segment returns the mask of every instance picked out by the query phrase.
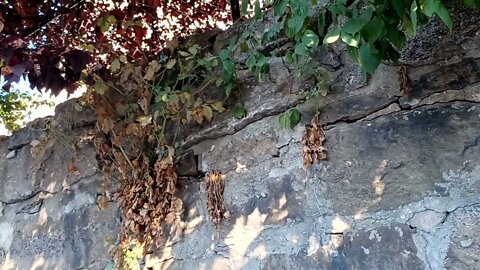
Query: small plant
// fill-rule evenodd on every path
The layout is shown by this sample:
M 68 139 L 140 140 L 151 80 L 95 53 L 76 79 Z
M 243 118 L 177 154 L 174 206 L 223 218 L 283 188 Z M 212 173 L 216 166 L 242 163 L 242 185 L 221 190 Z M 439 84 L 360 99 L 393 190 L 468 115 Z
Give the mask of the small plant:
M 287 128 L 292 129 L 298 124 L 301 118 L 301 114 L 299 110 L 295 108 L 288 110 L 279 116 L 279 123 L 283 128 Z

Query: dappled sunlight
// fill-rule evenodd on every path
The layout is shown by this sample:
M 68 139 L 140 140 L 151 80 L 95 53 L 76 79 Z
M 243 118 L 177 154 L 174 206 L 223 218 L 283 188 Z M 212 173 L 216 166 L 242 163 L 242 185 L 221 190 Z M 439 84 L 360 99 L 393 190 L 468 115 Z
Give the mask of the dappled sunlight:
M 224 241 L 227 246 L 231 245 L 235 247 L 234 251 L 235 255 L 241 255 L 238 257 L 242 258 L 242 262 L 237 262 L 239 263 L 238 267 L 242 266 L 246 263 L 247 259 L 245 255 L 249 247 L 258 236 L 260 235 L 264 228 L 263 224 L 267 215 L 261 214 L 258 208 L 254 208 L 256 209 L 249 215 L 247 217 L 241 216 L 237 218 L 233 227 L 229 234 L 226 236 Z
M 386 160 L 382 160 L 376 170 L 376 174 L 377 174 L 374 178 L 372 185 L 373 185 L 375 192 L 376 195 L 378 196 L 382 196 L 385 188 L 385 183 L 382 181 L 385 174 L 385 171 L 387 167 L 388 163 L 388 161 Z
M 35 269 L 40 268 L 46 264 L 46 262 L 44 258 L 42 257 L 36 257 L 32 264 L 31 269 Z
M 202 216 L 198 216 L 192 220 L 188 222 L 187 221 L 186 227 L 184 231 L 184 235 L 187 235 L 193 233 L 197 227 L 203 223 L 204 219 L 204 217 Z
M 57 182 L 55 181 L 51 181 L 48 185 L 45 191 L 50 192 L 54 192 L 55 190 L 55 189 Z M 52 171 L 52 177 L 51 175 L 52 179 L 54 177 L 54 173 Z M 64 182 L 65 184 L 65 179 Z
M 248 170 L 246 165 L 241 163 L 238 161 L 237 160 L 235 172 L 240 173 L 249 171 Z
M 384 177 L 388 168 L 388 160 L 383 159 L 385 160 L 380 161 L 380 162 L 375 170 L 375 174 L 372 181 L 372 186 L 375 194 L 375 198 L 369 202 L 367 202 L 367 205 L 361 208 L 355 213 L 354 218 L 356 220 L 363 218 L 364 214 L 367 213 L 370 208 L 375 205 L 379 203 L 382 199 L 385 189 L 385 183 L 383 180 Z
M 279 199 L 278 202 L 278 207 L 272 209 L 271 214 L 270 214 L 274 221 L 278 223 L 284 220 L 288 217 L 289 212 L 287 208 L 286 210 L 287 202 L 287 197 L 285 193 L 283 193 Z
M 321 244 L 319 240 L 317 239 L 316 235 L 310 235 L 309 240 L 308 238 L 308 243 L 307 256 L 315 256 L 318 251 L 320 250 Z
M 264 259 L 269 255 L 269 251 L 268 253 L 267 249 L 264 244 L 260 244 L 262 245 L 257 246 L 253 251 L 249 253 L 249 256 L 253 256 L 258 258 L 259 259 Z
M 344 236 L 343 233 L 347 231 L 350 227 L 341 217 L 337 215 L 332 221 L 331 231 L 330 236 L 330 240 L 328 244 L 324 245 L 323 245 L 321 250 L 324 256 L 329 257 L 335 253 L 338 248 L 342 245 Z
M 332 228 L 331 232 L 334 233 L 343 233 L 347 231 L 350 227 L 349 224 L 344 221 L 341 217 L 337 215 L 333 220 L 332 223 Z

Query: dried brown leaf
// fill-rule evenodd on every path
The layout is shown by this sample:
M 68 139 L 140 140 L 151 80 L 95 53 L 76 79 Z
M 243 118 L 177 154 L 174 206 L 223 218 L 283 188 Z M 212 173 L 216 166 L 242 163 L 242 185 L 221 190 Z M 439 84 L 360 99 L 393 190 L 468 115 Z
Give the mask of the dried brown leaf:
M 217 226 L 226 216 L 227 211 L 224 205 L 224 196 L 225 182 L 226 176 L 221 174 L 219 171 L 214 170 L 214 171 L 207 173 L 205 177 L 206 179 L 207 206 L 207 210 L 210 218 Z
M 321 126 L 318 122 L 317 117 L 314 117 L 309 125 L 307 125 L 304 133 L 302 137 L 301 146 L 301 151 L 303 159 L 304 168 L 306 169 L 313 164 L 315 160 L 317 161 L 326 160 L 327 156 L 326 151 L 323 145 L 326 139 L 323 130 Z

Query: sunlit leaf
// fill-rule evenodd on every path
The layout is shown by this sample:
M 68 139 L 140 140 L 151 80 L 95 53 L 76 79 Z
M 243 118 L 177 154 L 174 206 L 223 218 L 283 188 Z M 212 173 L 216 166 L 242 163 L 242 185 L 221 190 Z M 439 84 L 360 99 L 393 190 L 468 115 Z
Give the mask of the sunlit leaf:
M 206 119 L 210 122 L 212 120 L 213 116 L 213 112 L 210 106 L 206 105 L 205 105 L 201 107 L 203 108 L 203 113 Z
M 120 69 L 120 65 L 121 65 L 119 60 L 118 58 L 114 60 L 111 64 L 111 70 L 114 74 L 115 73 Z
M 310 30 L 306 30 L 302 38 L 302 43 L 306 46 L 310 48 L 317 47 L 319 43 L 319 38 L 314 32 Z
M 167 62 L 166 67 L 167 69 L 171 69 L 175 66 L 176 62 L 176 60 L 177 59 L 173 58 L 171 59 Z
M 328 44 L 336 42 L 340 37 L 341 28 L 337 28 L 333 30 L 332 30 L 329 32 L 327 34 L 324 38 L 323 42 L 324 44 Z

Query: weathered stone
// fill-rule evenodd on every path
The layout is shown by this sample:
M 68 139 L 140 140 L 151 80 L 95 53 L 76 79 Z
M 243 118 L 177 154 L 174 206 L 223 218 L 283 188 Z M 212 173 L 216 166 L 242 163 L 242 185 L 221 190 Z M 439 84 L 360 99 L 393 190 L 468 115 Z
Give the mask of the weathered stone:
M 16 157 L 16 150 L 13 150 L 9 152 L 6 156 L 7 159 L 12 159 Z
M 91 106 L 82 106 L 78 98 L 74 98 L 76 99 L 71 99 L 59 105 L 55 109 L 55 115 L 54 120 L 57 125 L 56 127 L 63 131 L 83 127 L 89 127 L 93 126 L 96 122 L 96 116 Z
M 8 150 L 16 150 L 21 148 L 29 144 L 33 140 L 40 139 L 41 135 L 42 134 L 48 120 L 46 117 L 41 119 L 37 119 L 30 123 L 25 127 L 14 133 L 9 137 L 8 144 Z
M 35 177 L 38 172 L 32 168 L 33 160 L 30 151 L 30 147 L 27 146 L 17 150 L 17 158 L 13 159 L 0 159 L 0 172 L 2 176 L 0 179 L 0 201 L 7 202 L 11 202 L 33 196 L 36 192 L 39 185 L 38 178 Z
M 262 269 L 368 269 L 390 269 L 393 265 L 401 269 L 425 269 L 423 263 L 415 256 L 416 250 L 411 248 L 414 247 L 410 231 L 405 225 L 400 225 L 405 233 L 401 237 L 393 227 L 381 227 L 376 229 L 375 234 L 381 236 L 381 240 L 371 237 L 372 232 L 367 231 L 363 231 L 351 236 L 343 235 L 332 235 L 327 244 L 322 246 L 316 242 L 315 238 L 310 238 L 310 245 L 299 253 L 287 256 L 282 254 L 269 256 L 263 260 L 263 265 Z
M 460 221 L 457 229 L 453 235 L 451 240 L 451 244 L 448 251 L 448 255 L 446 259 L 446 269 L 459 270 L 471 270 L 478 269 L 479 262 L 479 258 L 478 256 L 480 248 L 480 234 L 478 229 L 478 225 L 480 222 L 480 215 L 478 211 L 480 208 L 478 203 L 476 206 L 472 206 L 461 209 L 459 209 L 459 214 L 456 218 Z
M 440 225 L 444 222 L 448 214 L 444 213 L 439 213 L 435 211 L 429 210 L 418 213 L 415 213 L 413 217 L 408 222 L 410 226 L 426 231 L 433 231 Z
M 177 184 L 177 196 L 183 200 L 182 235 L 162 235 L 168 245 L 152 251 L 145 260 L 145 266 L 154 269 L 401 269 L 478 269 L 480 200 L 480 98 L 478 90 L 480 57 L 479 37 L 472 34 L 480 17 L 464 17 L 455 15 L 456 24 L 469 23 L 450 36 L 443 30 L 434 35 L 440 26 L 438 19 L 418 32 L 424 37 L 433 36 L 424 43 L 417 39 L 410 41 L 405 57 L 412 88 L 409 98 L 400 94 L 397 67 L 383 65 L 367 80 L 362 76 L 360 68 L 351 62 L 342 46 L 321 47 L 315 54 L 318 66 L 330 70 L 332 79 L 330 93 L 326 96 L 304 100 L 292 95 L 315 86 L 313 78 L 293 79 L 279 57 L 270 59 L 270 81 L 259 82 L 248 72 L 238 72 L 239 83 L 231 102 L 244 102 L 248 115 L 239 121 L 227 113 L 215 116 L 209 124 L 182 126 L 178 132 L 183 150 L 191 151 L 177 162 L 176 170 L 182 176 L 199 176 L 198 168 L 204 172 L 216 169 L 227 175 L 223 202 L 231 215 L 216 226 L 208 217 L 205 184 L 201 179 L 185 178 Z M 81 154 L 70 152 L 71 148 L 58 138 L 37 145 L 42 151 L 32 158 L 30 141 L 38 141 L 47 119 L 29 125 L 9 138 L 0 138 L 0 155 L 6 157 L 11 150 L 18 151 L 15 159 L 0 158 L 0 207 L 4 207 L 0 225 L 0 269 L 103 269 L 111 264 L 108 248 L 115 243 L 120 223 L 118 207 L 112 203 L 101 212 L 95 201 L 105 188 L 96 167 L 95 152 L 90 144 L 76 145 Z M 51 123 L 56 132 L 75 142 L 95 120 L 94 113 L 72 101 L 59 107 Z M 327 139 L 323 144 L 329 157 L 304 170 L 301 151 L 304 128 L 318 112 Z M 278 114 L 297 105 L 302 114 L 301 122 L 292 130 L 278 127 Z M 246 23 L 241 22 L 238 26 L 222 33 L 203 36 L 202 44 L 212 44 L 217 53 L 228 41 L 225 37 L 243 30 Z M 275 22 L 269 14 L 262 25 L 253 30 L 258 37 Z M 220 95 L 223 89 L 214 87 L 201 95 L 207 100 Z M 234 54 L 234 62 L 241 67 L 248 54 Z M 431 50 L 412 54 L 412 45 Z M 280 39 L 278 44 L 288 49 L 292 44 Z M 275 43 L 259 49 L 269 51 Z
M 460 243 L 461 247 L 466 248 L 472 245 L 475 242 L 471 239 L 466 239 L 468 240 L 462 240 Z
M 118 225 L 118 221 L 115 213 L 117 210 L 112 206 L 105 210 L 101 211 L 94 204 L 93 207 L 85 207 L 75 212 L 65 214 L 59 222 L 54 222 L 47 218 L 47 222 L 40 224 L 33 222 L 39 219 L 38 215 L 26 216 L 24 220 L 19 220 L 12 235 L 15 240 L 9 248 L 9 255 L 4 265 L 7 269 L 15 268 L 20 269 L 30 269 L 30 266 L 35 265 L 41 269 L 77 269 L 81 268 L 90 269 L 104 269 L 109 260 L 108 249 L 115 242 Z M 93 267 L 94 263 L 97 267 Z

